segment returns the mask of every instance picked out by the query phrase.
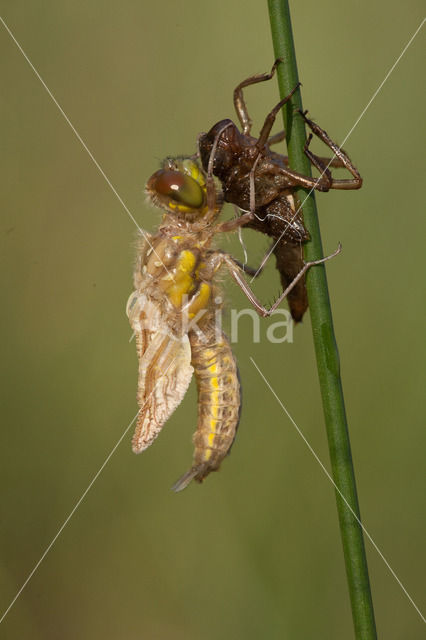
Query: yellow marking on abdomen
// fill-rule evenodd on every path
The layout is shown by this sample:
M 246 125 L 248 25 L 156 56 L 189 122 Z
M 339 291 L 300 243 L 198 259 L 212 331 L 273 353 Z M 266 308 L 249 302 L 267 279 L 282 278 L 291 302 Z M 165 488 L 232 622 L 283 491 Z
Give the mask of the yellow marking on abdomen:
M 211 416 L 208 421 L 209 431 L 207 438 L 209 448 L 205 452 L 205 460 L 207 461 L 211 457 L 214 445 L 214 440 L 217 433 L 216 429 L 218 422 L 219 386 L 219 382 L 217 377 L 212 377 L 209 381 L 211 389 L 210 391 L 211 395 L 211 401 L 210 408 Z
M 192 354 L 192 363 L 197 381 L 198 391 L 198 423 L 196 432 L 193 439 L 195 448 L 193 466 L 200 471 L 195 477 L 199 482 L 211 472 L 218 469 L 222 461 L 228 453 L 235 437 L 239 419 L 239 408 L 241 400 L 240 388 L 236 364 L 232 354 L 230 344 L 224 335 L 218 337 L 212 327 L 211 332 L 207 335 L 208 343 L 204 344 L 195 333 L 190 335 Z

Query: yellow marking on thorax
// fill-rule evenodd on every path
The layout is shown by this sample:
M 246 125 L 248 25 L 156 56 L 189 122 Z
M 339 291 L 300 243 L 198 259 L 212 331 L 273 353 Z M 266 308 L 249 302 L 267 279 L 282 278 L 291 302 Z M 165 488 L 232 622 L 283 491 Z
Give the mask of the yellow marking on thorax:
M 192 277 L 187 274 L 183 274 L 181 278 L 172 284 L 167 290 L 167 295 L 169 299 L 175 307 L 179 307 L 182 305 L 183 297 L 186 294 L 190 293 L 194 288 L 194 282 Z
M 181 306 L 184 295 L 189 293 L 195 288 L 193 273 L 196 263 L 196 257 L 193 252 L 184 249 L 179 255 L 176 265 L 176 269 L 173 275 L 173 281 L 170 283 L 163 278 L 163 286 L 169 299 L 175 307 Z
M 188 250 L 184 250 L 180 253 L 177 265 L 177 270 L 184 273 L 192 272 L 194 268 L 196 263 L 196 259 L 195 254 Z
M 188 314 L 189 318 L 193 318 L 199 311 L 206 308 L 211 294 L 211 287 L 206 283 L 202 282 L 196 294 L 194 295 L 188 308 Z

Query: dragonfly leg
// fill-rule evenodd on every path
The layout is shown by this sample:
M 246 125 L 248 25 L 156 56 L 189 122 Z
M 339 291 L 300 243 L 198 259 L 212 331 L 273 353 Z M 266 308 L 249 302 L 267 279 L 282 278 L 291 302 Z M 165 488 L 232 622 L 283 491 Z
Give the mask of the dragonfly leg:
M 338 248 L 331 254 L 323 258 L 313 261 L 305 262 L 302 268 L 293 280 L 269 309 L 261 303 L 244 279 L 232 258 L 226 254 L 224 254 L 223 259 L 232 277 L 245 294 L 259 315 L 263 317 L 268 317 L 275 311 L 280 304 L 287 296 L 297 283 L 304 275 L 310 267 L 321 264 L 333 258 L 341 252 L 341 246 L 339 242 Z

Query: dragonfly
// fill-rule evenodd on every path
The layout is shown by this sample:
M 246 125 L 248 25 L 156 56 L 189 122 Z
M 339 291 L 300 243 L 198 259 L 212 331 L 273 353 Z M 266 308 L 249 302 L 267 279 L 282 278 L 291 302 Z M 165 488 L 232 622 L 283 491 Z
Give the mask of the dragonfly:
M 218 220 L 222 207 L 221 195 L 194 158 L 167 158 L 147 182 L 146 192 L 152 203 L 162 211 L 162 219 L 155 233 L 144 233 L 140 235 L 134 272 L 134 289 L 129 298 L 126 311 L 135 336 L 138 361 L 138 380 L 137 399 L 139 410 L 132 445 L 134 453 L 141 453 L 154 442 L 166 422 L 183 398 L 194 375 L 198 391 L 198 424 L 193 438 L 194 452 L 192 466 L 173 486 L 174 491 L 182 491 L 193 479 L 201 483 L 210 472 L 218 470 L 223 460 L 229 453 L 237 432 L 241 409 L 241 390 L 236 360 L 227 337 L 216 320 L 223 304 L 217 276 L 221 269 L 225 270 L 242 290 L 261 316 L 271 315 L 281 301 L 309 268 L 336 255 L 340 248 L 331 255 L 315 261 L 304 263 L 298 275 L 271 308 L 265 308 L 256 297 L 245 280 L 245 273 L 254 274 L 230 254 L 215 247 L 214 242 L 218 234 L 234 232 L 245 225 L 251 214 L 225 221 Z
M 285 130 L 270 137 L 272 127 L 279 111 L 292 97 L 298 88 L 299 84 L 267 114 L 258 138 L 251 136 L 252 121 L 249 115 L 243 93 L 243 88 L 272 79 L 281 59 L 274 62 L 270 73 L 256 74 L 241 82 L 234 90 L 233 102 L 242 131 L 229 119 L 220 120 L 206 133 L 200 135 L 198 141 L 199 153 L 202 165 L 208 176 L 214 175 L 220 181 L 225 201 L 234 204 L 244 215 L 250 212 L 252 216 L 245 225 L 273 238 L 273 250 L 283 289 L 287 288 L 303 267 L 302 245 L 311 239 L 304 225 L 302 209 L 296 191 L 301 188 L 325 192 L 331 189 L 358 190 L 362 185 L 362 178 L 345 151 L 339 147 L 319 125 L 307 117 L 307 112 L 298 112 L 312 132 L 304 145 L 304 152 L 312 164 L 321 173 L 318 178 L 304 175 L 290 169 L 288 157 L 271 151 L 271 146 L 285 140 Z M 302 276 L 288 294 L 288 302 L 294 322 L 301 321 L 308 306 L 305 280 Z M 333 159 L 320 157 L 311 152 L 309 146 L 314 135 L 327 145 L 334 154 Z M 346 179 L 336 179 L 332 175 L 329 167 L 346 168 L 353 177 Z

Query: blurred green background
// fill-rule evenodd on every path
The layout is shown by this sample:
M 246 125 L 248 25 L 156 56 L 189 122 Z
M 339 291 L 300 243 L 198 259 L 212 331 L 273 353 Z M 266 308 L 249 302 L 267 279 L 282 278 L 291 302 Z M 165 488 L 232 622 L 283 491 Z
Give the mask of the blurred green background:
M 252 344 L 250 319 L 241 320 L 240 340 L 234 346 L 242 379 L 245 403 L 237 441 L 221 472 L 175 496 L 169 486 L 190 466 L 196 417 L 194 385 L 153 446 L 141 456 L 131 454 L 129 431 L 0 627 L 0 638 L 184 639 L 242 638 L 339 639 L 353 637 L 333 488 L 249 360 L 253 357 L 322 460 L 329 463 L 308 314 L 303 325 L 295 328 L 293 344 L 274 345 L 267 342 Z M 5 610 L 136 413 L 136 357 L 124 308 L 130 291 L 135 227 L 6 31 L 1 26 L 1 271 L 2 290 L 1 611 Z M 327 265 L 363 522 L 417 605 L 422 606 L 422 584 L 424 421 L 424 300 L 420 280 L 425 229 L 424 194 L 420 178 L 425 151 L 420 136 L 424 116 L 421 57 L 425 36 L 422 30 L 344 146 L 365 178 L 362 191 L 317 196 L 325 250 L 331 253 L 340 239 L 344 253 Z M 141 226 L 153 230 L 160 216 L 144 202 L 143 185 L 165 155 L 194 153 L 196 136 L 224 117 L 234 118 L 231 90 L 246 76 L 269 69 L 273 59 L 266 2 L 238 2 L 58 2 L 2 2 L 0 13 Z M 422 20 L 421 2 L 310 2 L 292 3 L 293 21 L 304 105 L 334 139 L 341 142 Z M 368 540 L 366 544 L 379 636 L 388 640 L 422 637 L 422 621 Z M 279 98 L 275 81 L 247 90 L 250 111 L 257 125 Z M 266 302 L 279 289 L 276 273 L 271 265 L 256 288 Z M 251 263 L 256 263 L 268 244 L 259 235 L 245 233 Z M 232 282 L 224 281 L 229 306 L 242 310 L 247 302 Z M 239 241 L 232 237 L 226 248 L 241 256 Z

